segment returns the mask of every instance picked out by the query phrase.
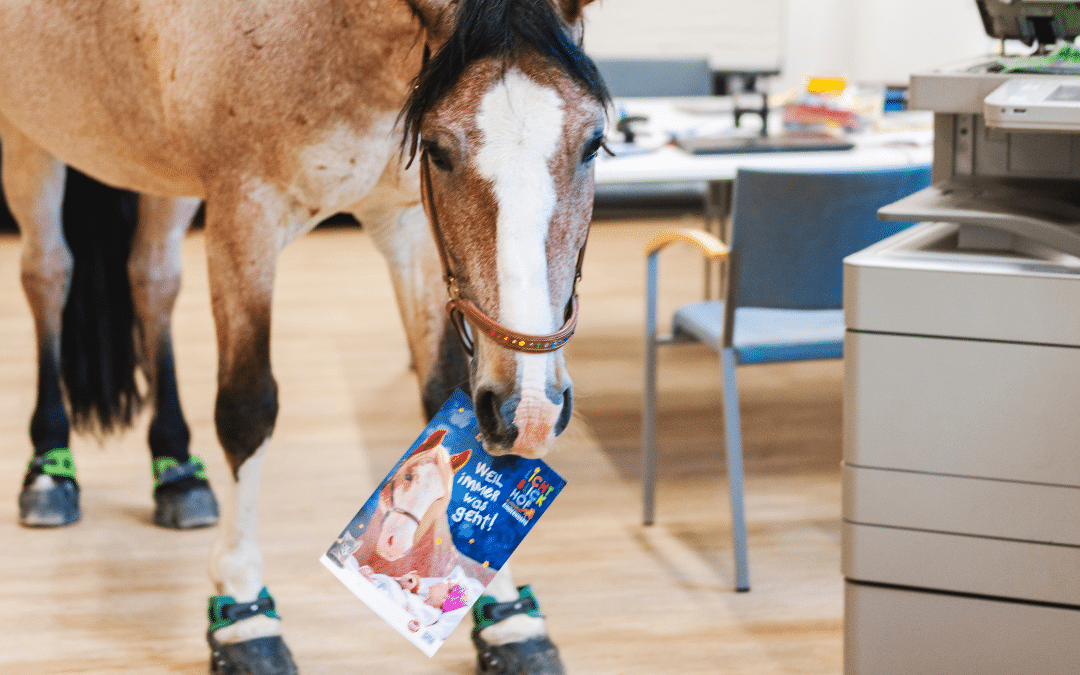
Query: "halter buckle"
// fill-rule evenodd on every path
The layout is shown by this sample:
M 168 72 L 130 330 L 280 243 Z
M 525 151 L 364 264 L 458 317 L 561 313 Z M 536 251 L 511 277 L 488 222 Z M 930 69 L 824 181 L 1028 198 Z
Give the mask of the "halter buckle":
M 456 278 L 448 274 L 444 278 L 450 300 L 455 302 L 461 299 L 461 295 L 460 290 L 457 284 Z

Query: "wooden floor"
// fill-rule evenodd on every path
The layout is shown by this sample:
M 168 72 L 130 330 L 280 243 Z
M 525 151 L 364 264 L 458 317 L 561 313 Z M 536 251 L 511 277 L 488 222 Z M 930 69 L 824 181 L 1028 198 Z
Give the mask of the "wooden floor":
M 661 360 L 661 472 L 657 525 L 640 525 L 639 417 L 642 349 L 643 245 L 650 232 L 679 221 L 601 221 L 594 227 L 583 280 L 580 329 L 566 349 L 575 385 L 575 419 L 548 459 L 570 484 L 513 559 L 519 583 L 533 583 L 548 615 L 550 631 L 571 674 L 823 674 L 841 671 L 842 590 L 839 567 L 841 365 L 838 361 L 740 369 L 745 431 L 752 592 L 735 594 L 718 409 L 718 368 L 714 353 L 694 346 L 669 349 Z M 430 660 L 384 625 L 319 564 L 318 558 L 424 424 L 384 264 L 365 235 L 354 229 L 317 231 L 288 248 L 281 261 L 275 307 L 273 358 L 281 392 L 281 413 L 264 476 L 260 526 L 268 583 L 278 600 L 289 643 L 304 675 L 351 673 L 472 673 L 474 656 L 465 625 Z M 82 486 L 83 521 L 71 528 L 37 532 L 17 527 L 16 496 L 29 454 L 28 430 L 35 372 L 29 315 L 18 284 L 18 244 L 14 235 L 0 235 L 0 575 L 0 674 L 194 674 L 207 672 L 205 601 L 212 590 L 206 571 L 213 531 L 171 532 L 151 526 L 151 478 L 143 424 L 121 438 L 73 440 Z M 193 432 L 194 450 L 205 457 L 219 493 L 229 482 L 211 424 L 215 363 L 201 234 L 194 233 L 184 245 L 185 284 L 175 317 L 181 395 Z M 674 249 L 664 257 L 664 309 L 700 296 L 701 278 L 696 253 Z

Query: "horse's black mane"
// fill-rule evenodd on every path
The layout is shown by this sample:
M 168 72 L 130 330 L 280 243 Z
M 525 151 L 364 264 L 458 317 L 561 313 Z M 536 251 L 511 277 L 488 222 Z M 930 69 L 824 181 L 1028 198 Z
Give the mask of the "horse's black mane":
M 429 59 L 417 78 L 415 88 L 403 108 L 404 134 L 403 145 L 410 144 L 414 152 L 422 117 L 433 105 L 455 85 L 467 67 L 481 58 L 493 56 L 509 57 L 530 48 L 551 61 L 568 76 L 581 84 L 589 94 L 605 105 L 610 102 L 610 95 L 595 65 L 573 38 L 565 22 L 551 0 L 461 0 L 457 24 L 452 35 L 441 49 Z

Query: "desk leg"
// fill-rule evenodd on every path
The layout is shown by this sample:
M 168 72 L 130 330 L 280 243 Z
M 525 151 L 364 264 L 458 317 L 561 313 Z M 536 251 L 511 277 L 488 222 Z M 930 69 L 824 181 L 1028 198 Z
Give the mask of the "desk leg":
M 733 181 L 727 180 L 708 180 L 704 203 L 704 213 L 705 229 L 725 242 L 730 242 L 731 226 L 730 218 Z M 709 300 L 724 297 L 723 274 L 718 274 L 715 283 L 713 279 L 714 264 L 706 259 L 704 270 L 704 299 Z

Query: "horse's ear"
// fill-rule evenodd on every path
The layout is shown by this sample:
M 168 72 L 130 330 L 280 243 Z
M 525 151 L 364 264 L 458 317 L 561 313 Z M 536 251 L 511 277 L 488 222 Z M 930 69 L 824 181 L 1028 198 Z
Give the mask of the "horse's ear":
M 439 429 L 434 432 L 418 446 L 416 450 L 412 453 L 413 455 L 430 450 L 438 446 L 442 441 L 446 434 L 446 429 Z
M 467 463 L 471 456 L 471 449 L 467 449 L 462 452 L 454 455 L 450 457 L 450 462 L 452 470 L 455 473 Z
M 435 49 L 449 38 L 453 30 L 460 0 L 406 0 L 427 32 L 429 46 Z

